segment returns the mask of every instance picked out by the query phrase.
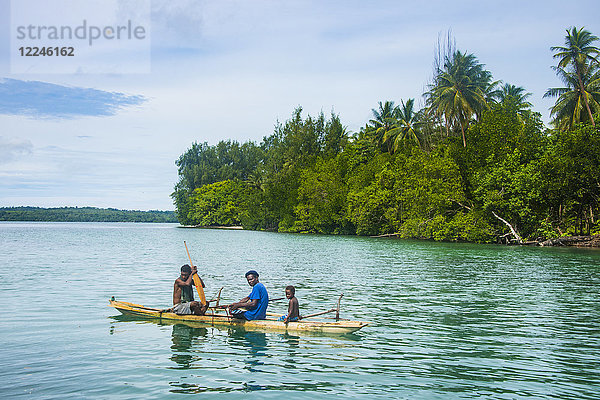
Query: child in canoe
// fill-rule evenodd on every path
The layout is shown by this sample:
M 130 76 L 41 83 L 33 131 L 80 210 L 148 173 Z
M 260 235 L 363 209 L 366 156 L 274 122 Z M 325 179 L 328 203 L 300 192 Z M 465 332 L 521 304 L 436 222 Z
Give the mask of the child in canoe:
M 291 321 L 297 321 L 300 319 L 299 308 L 299 303 L 295 295 L 295 287 L 291 285 L 288 285 L 285 290 L 286 298 L 289 299 L 288 313 L 278 318 L 278 321 L 282 321 L 286 324 Z

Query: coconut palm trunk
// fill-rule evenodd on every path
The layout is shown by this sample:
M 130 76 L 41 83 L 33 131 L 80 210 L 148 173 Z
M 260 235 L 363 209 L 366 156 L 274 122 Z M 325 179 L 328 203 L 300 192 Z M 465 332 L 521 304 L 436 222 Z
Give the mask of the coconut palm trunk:
M 584 99 L 584 103 L 585 103 L 588 114 L 592 124 L 595 128 L 595 123 L 589 104 L 587 93 L 585 90 L 579 69 L 578 67 L 577 70 L 577 74 L 578 80 L 580 87 L 581 92 Z
M 466 149 L 466 139 L 465 135 L 464 126 L 462 120 L 459 119 L 460 124 L 461 128 L 462 137 L 463 143 L 463 145 Z
M 600 53 L 600 48 L 593 45 L 600 39 L 583 28 L 578 29 L 575 27 L 566 30 L 567 34 L 565 37 L 565 46 L 554 46 L 550 49 L 557 52 L 553 57 L 559 59 L 557 71 L 571 65 L 577 77 L 579 89 L 583 97 L 590 120 L 595 127 L 595 124 L 584 85 L 582 76 L 588 74 L 590 68 L 597 68 L 600 63 L 597 57 Z

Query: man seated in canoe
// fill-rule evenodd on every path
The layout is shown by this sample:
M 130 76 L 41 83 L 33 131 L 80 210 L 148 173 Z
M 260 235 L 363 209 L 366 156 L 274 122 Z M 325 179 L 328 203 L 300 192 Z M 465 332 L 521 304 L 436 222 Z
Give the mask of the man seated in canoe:
M 266 313 L 269 301 L 267 290 L 263 284 L 259 282 L 259 275 L 255 270 L 250 270 L 245 275 L 248 283 L 252 288 L 251 293 L 246 297 L 235 303 L 230 304 L 228 307 L 233 317 L 236 318 L 248 320 L 258 320 L 266 318 Z M 240 310 L 242 308 L 246 309 L 246 311 Z
M 208 302 L 205 306 L 194 300 L 193 289 L 194 284 L 192 275 L 197 274 L 197 267 L 190 267 L 187 263 L 181 267 L 181 276 L 175 280 L 173 295 L 173 307 L 167 311 L 173 312 L 179 315 L 204 315 L 208 307 Z M 200 277 L 200 281 L 203 287 L 205 287 L 204 283 Z

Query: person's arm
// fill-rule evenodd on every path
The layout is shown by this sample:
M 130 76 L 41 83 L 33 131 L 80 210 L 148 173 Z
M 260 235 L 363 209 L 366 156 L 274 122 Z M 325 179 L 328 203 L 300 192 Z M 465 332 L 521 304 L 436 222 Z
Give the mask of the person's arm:
M 178 284 L 177 279 L 174 284 L 173 297 L 173 305 L 179 304 L 181 301 L 181 288 Z
M 255 309 L 257 307 L 262 294 L 259 286 L 255 285 L 252 290 L 249 296 L 243 299 L 237 303 L 233 303 L 229 308 L 233 310 L 243 307 L 249 310 Z M 263 289 L 265 296 L 267 291 Z
M 252 310 L 257 307 L 262 296 L 266 294 L 266 290 L 260 290 L 260 286 L 255 285 L 252 290 L 249 296 L 243 299 L 239 302 L 234 304 L 235 307 L 233 309 L 244 307 L 248 310 Z
M 174 285 L 173 300 L 173 304 L 176 304 L 181 303 L 181 291 L 183 286 L 191 286 L 193 283 L 193 274 L 189 274 L 191 275 L 184 281 L 180 278 L 176 278 Z
M 296 298 L 294 297 L 290 299 L 287 316 L 284 321 L 286 323 L 288 322 L 290 318 L 299 317 L 299 304 Z
M 193 274 L 190 274 L 190 275 L 185 282 L 181 278 L 177 278 L 175 282 L 175 283 L 181 287 L 182 286 L 191 286 L 193 283 Z
M 203 288 L 206 288 L 206 286 L 201 277 L 198 275 L 198 277 Z M 192 284 L 194 284 L 193 281 Z
M 233 310 L 241 308 L 254 309 L 258 304 L 258 299 L 250 300 L 249 297 L 245 297 L 245 298 L 239 301 L 240 302 L 233 303 L 228 307 L 232 310 Z
M 203 288 L 207 287 L 206 286 L 202 279 L 197 272 L 197 267 L 195 266 L 193 267 L 192 268 L 192 272 L 190 276 L 191 279 L 192 277 L 191 285 L 195 286 L 195 284 L 193 281 L 193 275 L 196 274 L 197 274 Z
M 289 319 L 292 312 L 293 307 L 292 304 L 292 300 L 291 298 L 288 304 L 288 311 L 286 316 L 283 321 L 286 325 L 289 321 Z
M 252 299 L 254 300 L 249 300 L 244 307 L 248 309 L 249 310 L 251 310 L 257 307 L 259 300 L 257 299 Z

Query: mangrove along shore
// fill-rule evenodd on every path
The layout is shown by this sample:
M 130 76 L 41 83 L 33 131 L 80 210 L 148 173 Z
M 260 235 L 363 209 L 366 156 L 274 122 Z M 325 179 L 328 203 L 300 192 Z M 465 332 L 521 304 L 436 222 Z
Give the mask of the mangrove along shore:
M 548 67 L 556 59 L 557 82 L 548 82 L 549 87 L 561 81 L 565 87 L 550 87 L 544 95 L 558 99 L 551 111 L 552 123 L 548 128 L 530 102 L 532 95 L 525 88 L 496 78 L 475 55 L 464 52 L 449 44 L 435 51 L 441 56 L 434 61 L 434 75 L 423 95 L 424 107 L 418 109 L 414 99 L 380 101 L 372 111 L 372 117 L 356 132 L 350 132 L 336 113 L 305 116 L 300 106 L 260 142 L 222 141 L 215 145 L 196 141 L 176 162 L 179 178 L 172 195 L 181 225 L 222 226 L 242 226 L 246 229 L 334 234 L 379 235 L 391 234 L 404 238 L 422 238 L 435 240 L 526 244 L 531 242 L 566 244 L 571 242 L 563 237 L 600 235 L 600 130 L 596 121 L 600 120 L 600 71 L 598 38 L 583 28 L 567 29 L 564 45 L 548 51 Z

